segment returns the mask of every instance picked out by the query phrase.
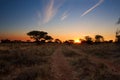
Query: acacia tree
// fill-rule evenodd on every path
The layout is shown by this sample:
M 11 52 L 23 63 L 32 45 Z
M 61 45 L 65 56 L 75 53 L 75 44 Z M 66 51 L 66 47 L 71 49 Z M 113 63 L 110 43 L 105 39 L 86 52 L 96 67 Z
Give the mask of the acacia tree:
M 91 44 L 93 42 L 91 37 L 89 36 L 85 36 L 86 42 L 86 43 Z
M 59 39 L 55 39 L 55 41 L 53 42 L 57 43 L 61 43 L 63 42 Z
M 31 37 L 29 38 L 36 40 L 34 41 L 39 42 L 46 39 L 44 38 L 46 37 L 48 33 L 43 31 L 31 31 L 26 34 L 29 36 Z
M 104 37 L 100 35 L 95 35 L 95 40 L 96 38 L 95 42 L 100 43 L 100 42 L 104 42 Z
M 71 45 L 69 44 L 74 44 L 74 40 L 67 40 L 63 43 L 67 44 Z
M 45 35 L 45 40 L 47 40 L 47 42 L 52 42 L 53 38 L 52 37 L 47 35 L 46 37 Z

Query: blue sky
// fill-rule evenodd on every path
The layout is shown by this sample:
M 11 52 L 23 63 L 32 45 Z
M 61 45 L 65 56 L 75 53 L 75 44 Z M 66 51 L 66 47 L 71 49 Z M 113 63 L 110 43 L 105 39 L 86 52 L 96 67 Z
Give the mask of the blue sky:
M 19 39 L 20 39 L 24 40 L 29 39 L 26 34 L 28 32 L 32 30 L 41 30 L 46 31 L 54 38 L 59 38 L 63 40 L 72 39 L 78 39 L 88 35 L 92 37 L 94 37 L 94 35 L 99 34 L 104 36 L 106 40 L 115 38 L 115 32 L 118 26 L 120 25 L 116 25 L 116 23 L 120 16 L 120 0 L 0 0 L 0 38 Z

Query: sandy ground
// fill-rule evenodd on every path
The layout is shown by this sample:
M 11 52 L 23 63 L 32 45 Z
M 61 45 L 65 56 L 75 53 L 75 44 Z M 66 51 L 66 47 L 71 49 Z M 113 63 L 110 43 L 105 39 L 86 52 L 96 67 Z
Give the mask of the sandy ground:
M 72 68 L 67 61 L 62 53 L 62 50 L 60 46 L 58 49 L 55 49 L 57 50 L 53 53 L 51 62 L 52 66 L 52 68 L 51 66 L 52 72 L 54 74 L 52 74 L 54 78 L 54 80 L 79 80 L 74 77 L 74 72 Z

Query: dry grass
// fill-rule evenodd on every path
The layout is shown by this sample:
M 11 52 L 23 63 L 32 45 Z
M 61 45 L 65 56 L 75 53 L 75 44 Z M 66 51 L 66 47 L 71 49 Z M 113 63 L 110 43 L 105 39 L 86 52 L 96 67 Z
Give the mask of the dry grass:
M 56 45 L 52 44 L 37 45 L 31 44 L 0 44 L 0 80 L 29 80 L 50 80 L 50 57 L 54 51 Z
M 85 45 L 73 46 L 76 48 L 82 50 L 86 53 L 91 54 L 89 55 L 94 55 L 101 58 L 109 58 L 107 59 L 113 58 L 111 59 L 115 58 L 120 57 L 120 53 L 119 55 L 120 51 L 120 46 L 119 48 L 120 45 L 119 45 L 112 43 L 107 44 L 105 43 L 106 44 L 102 44 L 94 45 L 96 44 L 92 45 Z
M 116 65 L 119 65 L 120 63 L 120 49 L 119 45 L 113 44 L 108 44 L 90 45 L 71 45 L 69 46 L 79 50 L 77 51 L 82 50 L 85 54 L 86 55 L 77 53 L 69 48 L 68 47 L 67 45 L 51 44 L 36 45 L 36 44 L 25 43 L 17 44 L 19 43 L 13 44 L 13 43 L 11 44 L 0 44 L 0 80 L 53 80 L 53 75 L 51 75 L 51 57 L 56 49 L 58 47 L 62 47 L 62 52 L 67 60 L 68 60 L 70 65 L 72 66 L 74 71 L 75 71 L 74 76 L 75 76 L 81 80 L 120 80 L 120 74 L 114 73 L 114 71 L 110 71 L 110 67 L 104 63 L 99 63 L 91 60 L 89 56 L 89 55 L 92 56 L 102 59 L 100 60 L 104 59 L 108 60 L 112 62 Z
M 62 46 L 62 53 L 63 53 L 65 57 L 69 58 L 73 58 L 74 57 L 75 58 L 81 55 L 79 54 L 78 54 L 73 51 L 68 49 L 67 46 Z
M 76 45 L 78 46 L 74 45 L 74 49 L 75 48 L 79 50 L 81 50 L 89 55 L 96 56 L 96 57 L 105 59 L 109 60 L 117 65 L 118 64 L 120 64 L 120 45 L 118 44 L 112 43 L 106 44 L 105 42 L 105 44 L 91 45 Z
M 116 52 L 116 54 L 112 52 L 110 54 L 110 51 L 114 51 L 119 52 L 118 46 L 113 44 L 111 45 L 112 44 L 108 45 L 110 44 L 106 45 L 106 44 L 104 45 L 78 45 L 80 46 L 76 45 L 78 46 L 74 45 L 71 45 L 71 47 L 78 49 L 76 50 L 81 50 L 85 52 L 86 54 L 81 55 L 69 49 L 67 49 L 67 46 L 63 47 L 64 48 L 63 51 L 64 56 L 66 57 L 69 62 L 73 67 L 76 72 L 76 77 L 77 77 L 81 80 L 120 80 L 120 76 L 119 72 L 118 74 L 115 74 L 109 70 L 109 66 L 107 66 L 107 65 L 103 63 L 98 63 L 93 61 L 89 58 L 89 54 L 91 57 L 91 55 L 99 58 L 102 60 L 102 59 L 106 58 L 110 60 L 113 61 L 114 58 L 116 60 L 116 56 L 120 55 L 120 54 L 117 54 Z M 117 57 L 119 59 L 120 57 Z M 113 47 L 115 48 L 112 48 Z M 111 59 L 112 57 L 112 60 Z

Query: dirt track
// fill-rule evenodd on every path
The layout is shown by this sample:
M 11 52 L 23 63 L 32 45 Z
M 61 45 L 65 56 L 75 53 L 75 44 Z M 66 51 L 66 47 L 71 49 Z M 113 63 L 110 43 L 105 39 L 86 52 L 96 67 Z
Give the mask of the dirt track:
M 76 79 L 75 79 L 73 75 L 74 75 L 74 70 L 73 72 L 72 68 L 67 61 L 62 53 L 62 49 L 60 48 L 58 48 L 53 54 L 52 59 L 52 63 L 51 61 L 52 67 L 51 66 L 54 80 L 78 80 Z
M 54 80 L 80 80 L 76 78 L 75 77 L 75 73 L 71 65 L 69 65 L 69 64 L 62 52 L 62 50 L 60 46 L 57 50 L 56 48 L 56 50 L 51 57 L 51 68 L 53 79 Z M 98 63 L 102 63 L 108 66 L 109 67 L 111 72 L 115 74 L 120 74 L 120 67 L 119 66 L 115 66 L 114 63 L 111 62 L 105 59 L 101 59 L 95 56 L 92 56 L 87 54 L 82 51 L 69 46 L 67 46 L 68 49 L 74 51 L 76 53 L 80 54 L 84 56 L 88 56 L 89 59 L 93 62 Z

